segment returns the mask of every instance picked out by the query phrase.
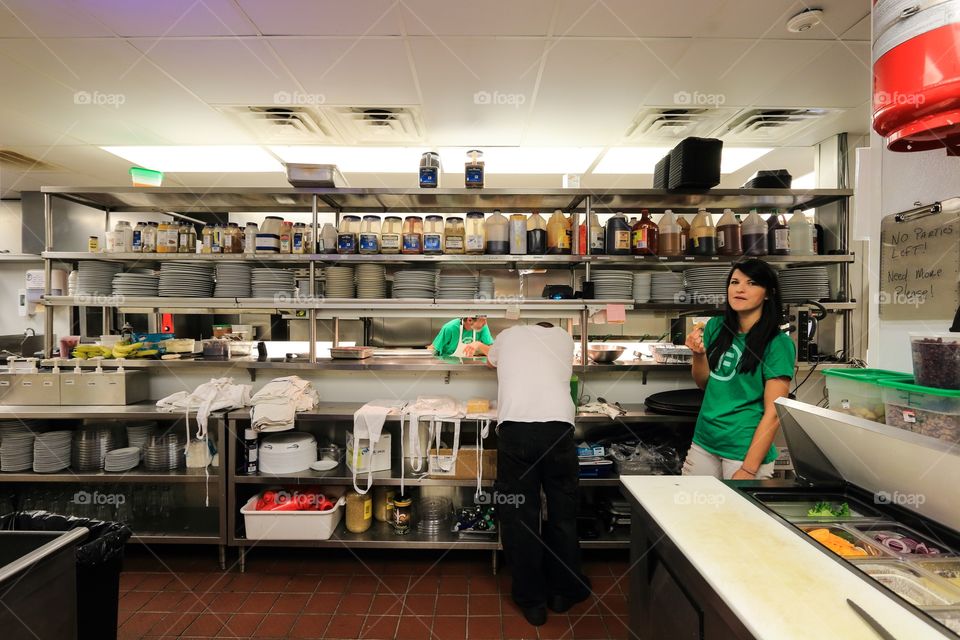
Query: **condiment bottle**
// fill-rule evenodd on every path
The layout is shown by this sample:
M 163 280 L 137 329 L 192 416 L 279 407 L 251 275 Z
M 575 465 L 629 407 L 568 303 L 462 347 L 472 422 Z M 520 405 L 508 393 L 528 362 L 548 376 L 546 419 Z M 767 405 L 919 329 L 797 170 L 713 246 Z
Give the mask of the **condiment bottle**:
M 550 218 L 547 222 L 547 254 L 554 255 L 571 254 L 571 221 L 560 209 L 556 209 Z
M 280 226 L 280 254 L 288 254 L 292 253 L 293 222 L 288 221 L 283 221 Z
M 547 239 L 546 222 L 538 211 L 534 211 L 530 217 L 526 220 L 527 246 L 527 253 L 531 255 L 541 255 L 545 254 L 547 246 Z
M 467 254 L 483 254 L 485 250 L 485 231 L 484 214 L 481 212 L 468 212 L 466 216 L 465 233 L 465 250 Z
M 373 514 L 375 519 L 380 522 L 392 522 L 393 514 L 393 501 L 396 494 L 396 488 L 383 485 L 374 487 L 373 510 Z
M 211 253 L 216 254 L 222 253 L 223 233 L 223 227 L 219 224 L 214 224 L 212 230 L 212 236 Z M 158 252 L 161 251 L 161 247 L 165 245 L 165 225 L 161 224 L 161 232 L 158 236 Z
M 417 216 L 407 216 L 403 222 L 402 245 L 402 254 L 421 254 L 423 251 L 423 221 L 421 217 Z
M 159 227 L 157 253 L 177 253 L 179 242 L 179 224 L 171 223 L 161 223 Z
M 157 242 L 158 224 L 155 222 L 148 222 L 145 227 L 142 234 L 142 252 L 147 253 L 156 253 Z
M 212 253 L 213 235 L 213 226 L 209 224 L 204 226 L 201 235 L 202 244 L 201 253 L 206 254 Z
M 147 225 L 142 222 L 138 222 L 133 230 L 131 248 L 131 252 L 142 252 L 143 247 L 142 240 L 143 232 Z
M 381 252 L 385 254 L 399 254 L 402 244 L 402 219 L 397 216 L 387 216 L 382 224 L 380 236 L 380 242 Z
M 362 533 L 368 530 L 372 524 L 373 506 L 373 500 L 370 494 L 361 494 L 352 489 L 348 489 L 344 495 L 346 504 L 345 514 L 346 526 L 347 530 L 352 533 Z
M 449 254 L 464 254 L 465 246 L 465 229 L 463 219 L 459 217 L 451 217 L 447 218 L 444 230 L 444 253 Z
M 471 150 L 467 152 L 467 160 L 465 164 L 465 188 L 484 188 L 484 164 L 482 151 L 478 150 Z
M 486 254 L 505 255 L 509 253 L 508 222 L 506 218 L 501 214 L 499 210 L 495 210 L 494 213 L 484 222 L 485 250 Z
M 788 234 L 790 251 L 791 255 L 808 256 L 815 254 L 813 246 L 813 239 L 815 231 L 804 213 L 799 209 L 795 209 L 788 223 Z
M 682 255 L 680 240 L 681 236 L 681 229 L 679 224 L 677 224 L 673 211 L 668 208 L 661 217 L 659 223 L 659 239 L 658 256 L 674 257 Z
M 359 238 L 359 253 L 364 254 L 379 254 L 381 246 L 381 222 L 379 216 L 373 215 L 364 215 L 362 219 Z
M 443 217 L 439 215 L 427 215 L 423 231 L 423 253 L 436 255 L 443 253 L 443 238 L 444 224 Z
M 754 208 L 747 217 L 742 224 L 741 228 L 742 232 L 742 242 L 744 254 L 748 256 L 762 256 L 768 254 L 767 226 Z
M 253 222 L 248 222 L 246 225 L 244 235 L 244 253 L 250 255 L 256 253 L 256 237 L 259 230 L 257 223 Z
M 658 226 L 651 218 L 648 209 L 642 209 L 641 217 L 631 230 L 631 250 L 634 255 L 656 255 L 658 248 L 658 238 L 659 230 Z
M 691 224 L 690 235 L 692 255 L 703 256 L 711 256 L 716 255 L 716 230 L 711 213 L 701 208 Z
M 354 254 L 358 252 L 358 235 L 360 218 L 352 215 L 345 215 L 341 219 L 337 237 L 337 252 L 340 254 Z
M 234 253 L 234 231 L 237 227 L 235 223 L 229 223 L 223 228 L 222 253 Z
M 196 253 L 196 231 L 192 224 L 185 223 L 180 225 L 179 231 L 178 250 L 179 253 Z
M 618 212 L 607 220 L 605 235 L 605 253 L 608 255 L 631 255 L 631 230 L 627 220 L 622 212 Z
M 236 471 L 240 475 L 255 475 L 258 471 L 258 432 L 251 428 L 246 428 L 244 432 L 238 452 L 237 467 Z
M 604 234 L 604 228 L 600 223 L 597 214 L 591 212 L 589 223 L 589 233 L 590 253 L 595 255 L 604 253 L 605 249 Z
M 814 253 L 818 255 L 822 255 L 826 253 L 825 245 L 824 230 L 822 226 L 816 222 L 814 217 L 812 226 L 813 244 Z
M 525 215 L 517 213 L 510 216 L 508 229 L 509 239 L 509 250 L 511 255 L 526 255 L 528 250 L 527 241 L 527 219 Z
M 683 215 L 677 217 L 676 221 L 680 229 L 680 242 L 681 254 L 685 255 L 689 255 L 691 250 L 690 235 L 690 224 Z
M 133 233 L 133 229 L 128 221 L 119 221 L 115 226 L 114 230 L 116 233 L 115 240 L 114 251 L 120 253 L 132 251 Z
M 338 253 L 338 233 L 336 227 L 331 223 L 325 223 L 321 230 L 317 245 L 317 253 L 328 254 Z
M 307 251 L 305 246 L 307 241 L 306 224 L 298 222 L 293 225 L 293 230 L 291 250 L 291 254 L 305 254 Z
M 731 209 L 727 208 L 724 212 L 719 221 L 717 227 L 717 254 L 724 256 L 737 256 L 743 254 L 742 245 L 741 226 L 739 221 L 734 215 Z
M 768 253 L 771 255 L 790 255 L 789 228 L 785 216 L 779 212 L 772 213 L 767 221 L 768 231 Z

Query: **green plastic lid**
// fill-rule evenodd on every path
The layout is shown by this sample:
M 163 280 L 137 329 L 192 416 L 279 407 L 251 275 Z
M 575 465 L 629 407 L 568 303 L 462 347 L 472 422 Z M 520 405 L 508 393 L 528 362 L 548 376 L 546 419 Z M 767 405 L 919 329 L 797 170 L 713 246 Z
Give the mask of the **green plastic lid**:
M 881 369 L 865 368 L 830 368 L 822 370 L 825 376 L 833 376 L 848 379 L 874 381 L 886 378 L 901 378 L 912 379 L 912 374 L 908 373 Z
M 879 386 L 896 389 L 909 392 L 920 393 L 947 398 L 960 398 L 960 390 L 955 390 L 929 387 L 913 384 L 913 377 L 906 378 L 882 378 L 875 381 Z

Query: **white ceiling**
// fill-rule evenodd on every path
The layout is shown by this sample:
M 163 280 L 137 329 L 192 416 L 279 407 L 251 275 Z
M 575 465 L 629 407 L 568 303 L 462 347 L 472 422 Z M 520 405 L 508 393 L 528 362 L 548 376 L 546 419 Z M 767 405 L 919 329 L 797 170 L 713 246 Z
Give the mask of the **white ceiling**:
M 1 0 L 0 21 L 0 147 L 55 165 L 52 171 L 27 171 L 0 165 L 0 197 L 52 184 L 127 185 L 129 163 L 100 150 L 101 145 L 255 144 L 269 142 L 223 111 L 228 106 L 268 106 L 287 96 L 331 106 L 408 107 L 418 113 L 424 127 L 415 146 L 571 146 L 664 145 L 662 140 L 626 139 L 638 115 L 652 107 L 678 108 L 677 95 L 708 96 L 732 114 L 751 108 L 829 108 L 829 116 L 775 143 L 780 149 L 725 180 L 724 186 L 737 186 L 757 168 L 788 168 L 796 176 L 813 170 L 812 144 L 841 131 L 861 134 L 869 130 L 870 0 L 823 0 L 824 24 L 800 35 L 786 32 L 786 19 L 809 6 L 802 0 L 492 0 L 476 3 L 443 0 L 169 0 L 133 3 L 128 0 Z M 283 174 L 173 174 L 166 184 L 284 186 Z M 408 175 L 351 174 L 352 186 L 412 186 L 414 166 Z M 488 185 L 559 186 L 559 176 L 497 177 L 495 167 L 488 167 Z M 649 186 L 650 176 L 586 176 L 583 186 Z M 76 104 L 78 91 L 123 104 Z M 507 98 L 511 104 L 483 104 L 482 93 Z M 336 144 L 355 143 L 337 127 Z

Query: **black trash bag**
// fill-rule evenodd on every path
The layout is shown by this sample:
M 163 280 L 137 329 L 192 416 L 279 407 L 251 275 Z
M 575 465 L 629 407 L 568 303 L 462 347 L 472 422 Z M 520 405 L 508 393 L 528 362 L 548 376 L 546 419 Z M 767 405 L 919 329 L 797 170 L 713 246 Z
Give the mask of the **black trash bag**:
M 97 520 L 71 516 L 65 516 L 45 511 L 27 511 L 13 513 L 0 517 L 0 530 L 41 531 L 67 531 L 80 527 L 86 527 L 90 532 L 86 541 L 77 547 L 76 557 L 79 566 L 92 567 L 105 563 L 115 558 L 122 557 L 126 542 L 132 535 L 131 529 L 124 523 Z

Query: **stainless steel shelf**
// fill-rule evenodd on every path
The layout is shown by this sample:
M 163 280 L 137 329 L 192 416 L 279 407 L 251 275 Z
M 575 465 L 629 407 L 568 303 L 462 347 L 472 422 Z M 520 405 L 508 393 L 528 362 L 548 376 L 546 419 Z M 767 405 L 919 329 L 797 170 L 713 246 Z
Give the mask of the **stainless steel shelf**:
M 354 534 L 347 531 L 342 521 L 330 540 L 296 541 L 274 540 L 251 540 L 244 538 L 234 538 L 235 545 L 243 547 L 338 547 L 363 548 L 430 549 L 451 549 L 498 550 L 500 547 L 498 539 L 486 540 L 478 540 L 474 538 L 462 538 L 451 532 L 446 532 L 430 535 L 422 533 L 414 527 L 407 535 L 395 535 L 389 523 L 374 522 L 368 531 L 360 534 Z
M 194 535 L 184 535 L 172 533 L 168 534 L 162 533 L 134 533 L 129 540 L 129 543 L 150 544 L 186 544 L 209 545 L 221 545 L 225 542 L 216 534 L 204 535 L 200 534 Z
M 20 254 L 0 253 L 0 263 L 38 263 L 43 261 L 42 256 L 34 254 Z
M 137 420 L 183 420 L 183 412 L 164 412 L 157 409 L 155 403 L 150 401 L 131 405 L 109 406 L 70 406 L 0 405 L 0 420 L 19 419 L 73 419 L 92 418 L 115 419 L 123 418 Z
M 281 483 L 286 484 L 309 485 L 321 484 L 326 485 L 352 485 L 353 479 L 345 465 L 341 465 L 333 470 L 322 472 L 317 472 L 309 470 L 296 473 L 277 475 L 259 473 L 255 475 L 236 475 L 234 481 L 238 484 L 274 484 Z M 409 470 L 404 481 L 406 486 L 453 486 L 476 487 L 476 478 L 470 479 L 462 479 L 418 478 L 413 476 Z M 392 470 L 373 473 L 373 480 L 375 484 L 389 486 L 400 486 L 399 471 Z M 360 473 L 360 485 L 366 485 L 366 473 Z M 483 480 L 482 486 L 493 486 L 493 480 Z
M 202 471 L 193 469 L 180 471 L 155 472 L 137 469 L 126 472 L 109 473 L 105 472 L 80 472 L 66 471 L 54 473 L 37 473 L 29 472 L 9 473 L 5 472 L 0 475 L 0 482 L 59 483 L 88 483 L 121 484 L 153 483 L 160 484 L 181 484 L 204 483 L 218 484 L 220 480 L 218 469 L 213 468 L 208 478 Z

